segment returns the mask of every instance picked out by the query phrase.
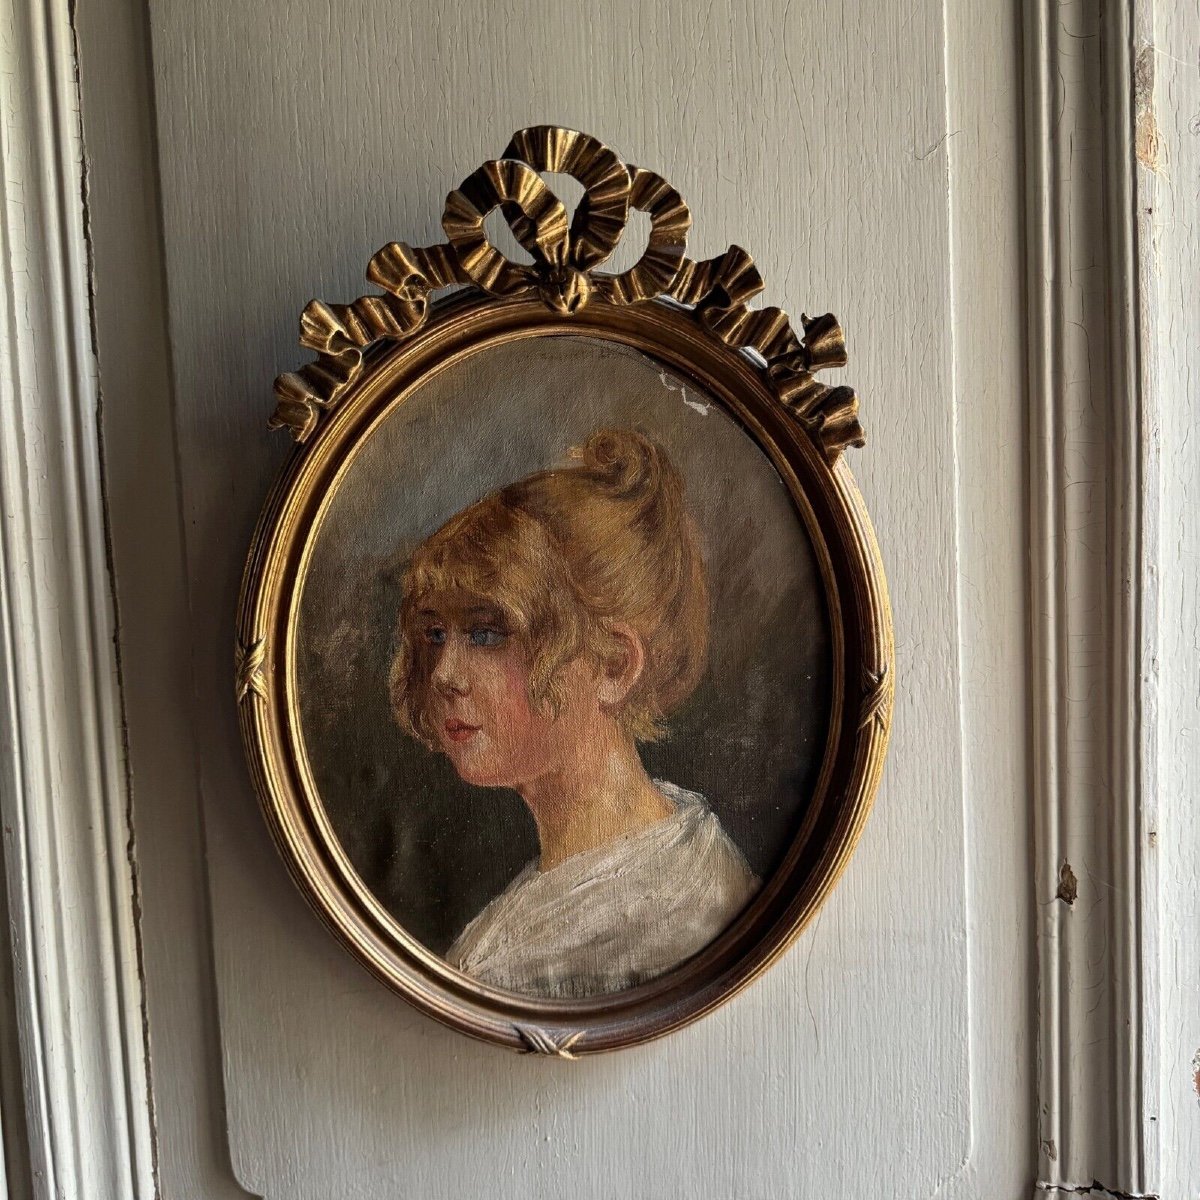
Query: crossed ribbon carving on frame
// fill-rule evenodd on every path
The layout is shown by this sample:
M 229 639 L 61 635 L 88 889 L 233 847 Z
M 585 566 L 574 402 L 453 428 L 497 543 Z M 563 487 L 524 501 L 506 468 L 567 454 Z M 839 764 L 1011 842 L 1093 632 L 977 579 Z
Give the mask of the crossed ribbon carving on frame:
M 536 126 L 516 132 L 500 159 L 486 162 L 448 196 L 441 221 L 448 241 L 421 249 L 393 241 L 372 256 L 366 276 L 385 292 L 344 304 L 308 303 L 300 319 L 300 345 L 318 353 L 317 361 L 275 380 L 277 404 L 270 426 L 288 428 L 299 443 L 309 439 L 324 412 L 334 407 L 362 373 L 365 349 L 379 342 L 404 340 L 422 327 L 434 292 L 457 285 L 473 285 L 498 299 L 535 298 L 566 318 L 597 300 L 621 307 L 666 298 L 692 308 L 703 328 L 734 350 L 756 352 L 775 395 L 808 432 L 832 466 L 846 447 L 864 445 L 856 395 L 850 387 L 827 387 L 814 377 L 819 370 L 847 365 L 844 335 L 834 316 L 801 317 L 801 334 L 796 333 L 786 313 L 775 307 L 751 309 L 747 303 L 763 290 L 763 281 L 750 256 L 736 244 L 714 259 L 695 261 L 685 255 L 691 216 L 680 194 L 656 173 L 622 162 L 612 150 L 590 135 L 555 126 Z M 634 266 L 619 273 L 597 271 L 621 240 L 631 208 L 646 213 L 651 227 L 646 248 Z M 513 263 L 490 241 L 484 221 L 498 208 L 533 263 Z M 578 180 L 585 191 L 571 218 L 539 172 L 563 173 Z

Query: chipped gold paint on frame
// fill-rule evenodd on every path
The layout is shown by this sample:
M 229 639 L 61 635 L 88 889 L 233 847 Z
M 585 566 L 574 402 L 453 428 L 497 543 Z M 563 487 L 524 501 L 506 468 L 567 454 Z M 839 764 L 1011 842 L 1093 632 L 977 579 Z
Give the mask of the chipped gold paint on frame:
M 626 164 L 593 137 L 553 126 L 517 132 L 500 159 L 485 164 L 448 196 L 443 217 L 447 243 L 421 249 L 393 242 L 372 257 L 367 276 L 386 292 L 345 304 L 309 303 L 301 317 L 301 345 L 318 353 L 316 362 L 278 378 L 272 426 L 288 428 L 298 444 L 265 506 L 247 564 L 239 610 L 235 691 L 250 768 L 272 833 L 297 884 L 332 931 L 369 970 L 422 1011 L 465 1033 L 528 1053 L 574 1058 L 656 1038 L 698 1018 L 733 996 L 776 958 L 811 919 L 844 869 L 871 807 L 886 750 L 894 688 L 893 643 L 886 588 L 870 522 L 841 452 L 864 441 L 854 391 L 817 382 L 815 372 L 847 363 L 843 333 L 832 315 L 802 320 L 799 336 L 781 309 L 746 307 L 764 286 L 751 258 L 737 246 L 704 263 L 685 257 L 690 212 L 677 192 L 655 173 Z M 821 775 L 802 828 L 780 866 L 748 909 L 703 952 L 663 977 L 619 993 L 566 1002 L 500 992 L 456 971 L 410 936 L 371 894 L 351 866 L 324 813 L 298 733 L 293 661 L 298 596 L 319 513 L 359 445 L 422 380 L 480 349 L 527 337 L 593 336 L 632 347 L 693 379 L 729 411 L 772 461 L 791 496 L 820 563 L 834 638 L 834 699 Z M 618 274 L 599 272 L 623 234 L 631 207 L 648 213 L 652 232 L 636 266 Z M 533 264 L 512 263 L 489 242 L 483 221 L 499 206 Z M 570 173 L 586 189 L 572 220 L 542 179 L 539 171 Z

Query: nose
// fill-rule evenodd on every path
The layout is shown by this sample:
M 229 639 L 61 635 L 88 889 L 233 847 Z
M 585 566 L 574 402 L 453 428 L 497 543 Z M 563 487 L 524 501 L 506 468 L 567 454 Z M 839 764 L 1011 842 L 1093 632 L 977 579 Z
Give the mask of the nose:
M 467 694 L 470 690 L 466 658 L 460 639 L 451 635 L 439 649 L 431 676 L 431 681 L 436 690 L 444 697 Z

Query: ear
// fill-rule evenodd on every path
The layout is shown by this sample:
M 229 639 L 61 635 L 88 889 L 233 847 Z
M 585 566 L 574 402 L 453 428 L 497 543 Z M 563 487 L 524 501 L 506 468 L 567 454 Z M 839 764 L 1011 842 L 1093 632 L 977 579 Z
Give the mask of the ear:
M 643 640 L 633 627 L 624 623 L 613 623 L 606 628 L 610 644 L 601 668 L 598 691 L 598 698 L 604 707 L 614 708 L 621 705 L 640 677 L 645 667 L 646 653 Z

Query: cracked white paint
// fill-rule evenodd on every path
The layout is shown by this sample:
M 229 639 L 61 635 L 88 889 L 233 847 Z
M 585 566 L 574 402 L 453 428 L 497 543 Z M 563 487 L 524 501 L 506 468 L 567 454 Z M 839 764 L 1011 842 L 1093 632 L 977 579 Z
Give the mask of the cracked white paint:
M 1164 1197 L 1193 1199 L 1200 1195 L 1200 943 L 1200 779 L 1200 691 L 1197 687 L 1200 631 L 1200 450 L 1200 208 L 1197 204 L 1197 181 L 1200 177 L 1200 31 L 1195 0 L 1155 0 L 1152 30 L 1142 31 L 1154 45 L 1154 98 L 1160 162 L 1170 166 L 1151 175 L 1149 192 L 1155 263 L 1151 291 L 1161 466 L 1160 569 L 1161 648 L 1158 660 L 1161 776 L 1158 848 L 1162 1002 L 1160 1007 L 1162 1172 L 1159 1187 Z
M 1141 165 L 1157 173 L 1163 173 L 1163 145 L 1159 130 L 1155 105 L 1155 69 L 1156 51 L 1153 45 L 1146 45 L 1139 51 L 1135 65 L 1134 97 L 1135 107 L 1135 152 Z
M 695 399 L 689 397 L 686 386 L 680 382 L 677 387 L 666 371 L 660 373 L 660 379 L 667 391 L 679 393 L 684 404 L 702 415 L 707 415 L 710 407 L 709 403 Z

